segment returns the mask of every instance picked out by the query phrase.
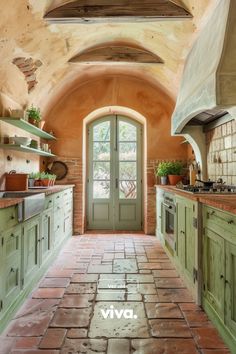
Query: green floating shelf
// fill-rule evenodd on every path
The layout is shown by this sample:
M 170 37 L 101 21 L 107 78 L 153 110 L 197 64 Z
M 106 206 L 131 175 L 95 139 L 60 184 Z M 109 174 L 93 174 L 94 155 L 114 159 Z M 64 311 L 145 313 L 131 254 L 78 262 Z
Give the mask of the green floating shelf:
M 21 118 L 5 117 L 0 117 L 0 121 L 1 120 L 6 123 L 10 124 L 30 133 L 41 138 L 49 140 L 56 140 L 56 138 L 52 135 L 35 126 L 31 124 L 25 120 Z
M 12 144 L 0 144 L 0 148 L 8 150 L 12 150 L 21 151 L 27 153 L 33 153 L 37 154 L 41 156 L 54 157 L 55 155 L 51 153 L 41 150 L 32 148 L 28 146 Z

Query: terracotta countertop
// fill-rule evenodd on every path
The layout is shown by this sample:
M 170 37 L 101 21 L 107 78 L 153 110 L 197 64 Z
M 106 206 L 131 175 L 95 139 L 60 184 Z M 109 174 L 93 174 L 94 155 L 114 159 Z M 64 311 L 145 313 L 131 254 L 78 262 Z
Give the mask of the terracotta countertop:
M 48 189 L 30 189 L 27 191 L 25 192 L 34 194 L 35 192 L 40 193 L 45 193 L 45 195 L 50 195 L 64 190 L 69 188 L 73 188 L 75 186 L 73 185 L 55 185 L 55 186 L 47 188 Z M 0 198 L 0 209 L 6 208 L 12 206 L 19 204 L 23 201 L 23 198 Z M 8 192 L 6 191 L 0 191 L 3 192 Z
M 165 191 L 179 195 L 192 200 L 198 201 L 203 204 L 217 208 L 228 212 L 236 214 L 236 194 L 213 194 L 215 193 L 209 194 L 203 194 L 205 193 L 199 194 L 201 193 L 194 194 L 190 192 L 180 190 L 174 186 L 167 185 L 165 186 L 160 185 L 156 185 L 156 188 L 159 188 Z

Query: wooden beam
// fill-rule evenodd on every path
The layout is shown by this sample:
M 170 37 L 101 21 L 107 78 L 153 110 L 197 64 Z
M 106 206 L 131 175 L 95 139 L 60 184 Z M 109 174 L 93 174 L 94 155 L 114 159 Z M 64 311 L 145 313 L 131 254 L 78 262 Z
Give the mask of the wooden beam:
M 168 0 L 119 0 L 78 0 L 76 1 L 71 1 L 50 10 L 44 17 L 49 23 L 68 23 L 93 22 L 116 21 L 120 22 L 127 21 L 152 21 L 156 19 L 185 18 L 192 18 L 192 15 L 185 9 Z
M 70 63 L 74 63 L 107 62 L 111 62 L 138 63 L 153 64 L 157 64 L 164 63 L 160 57 L 149 51 L 137 46 L 118 45 L 112 44 L 114 45 L 105 45 L 91 48 L 86 50 L 69 60 Z

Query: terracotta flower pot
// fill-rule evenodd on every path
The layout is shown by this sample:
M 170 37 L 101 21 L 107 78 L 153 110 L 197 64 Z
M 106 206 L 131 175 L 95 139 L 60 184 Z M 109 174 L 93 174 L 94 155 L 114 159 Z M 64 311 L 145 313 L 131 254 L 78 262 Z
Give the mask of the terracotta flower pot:
M 183 176 L 177 175 L 168 175 L 168 177 L 170 185 L 175 185 L 181 181 L 182 181 Z
M 41 122 L 38 122 L 38 121 L 34 119 L 29 117 L 28 120 L 29 123 L 37 127 L 39 127 L 39 123 Z
M 42 185 L 46 187 L 49 187 L 50 186 L 50 182 L 52 182 L 48 179 L 42 179 L 41 182 L 42 180 Z

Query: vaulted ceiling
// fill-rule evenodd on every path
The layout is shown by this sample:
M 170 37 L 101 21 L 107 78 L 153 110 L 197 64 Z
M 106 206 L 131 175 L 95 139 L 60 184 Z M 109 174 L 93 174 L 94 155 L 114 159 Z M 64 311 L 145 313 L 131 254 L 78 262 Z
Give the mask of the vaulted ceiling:
M 98 7 L 94 9 L 95 0 L 78 1 L 58 0 L 10 0 L 6 1 L 0 0 L 2 12 L 0 23 L 0 31 L 1 35 L 0 44 L 1 55 L 0 64 L 0 93 L 3 101 L 12 100 L 23 106 L 33 102 L 43 107 L 47 105 L 53 96 L 61 92 L 65 92 L 73 88 L 74 83 L 87 76 L 91 77 L 95 74 L 123 74 L 140 77 L 158 85 L 174 99 L 177 95 L 181 76 L 186 57 L 193 42 L 198 35 L 219 0 L 160 0 L 112 1 L 104 0 L 96 1 Z M 116 58 L 130 50 L 132 53 L 131 57 L 140 65 L 133 65 L 127 60 L 121 62 Z M 85 24 L 83 18 L 95 19 L 102 12 L 103 22 L 94 21 Z M 137 53 L 147 55 L 158 60 L 137 59 Z M 107 65 L 110 53 L 113 53 L 112 65 Z M 102 59 L 100 49 L 105 47 L 107 51 Z M 100 55 L 99 66 L 96 62 L 95 55 Z M 60 19 L 59 23 L 51 23 L 53 18 Z M 109 4 L 116 5 L 111 14 Z M 65 18 L 73 18 L 73 21 L 65 21 Z M 119 22 L 114 20 L 118 14 Z M 128 4 L 135 4 L 135 7 Z M 77 63 L 72 65 L 72 61 Z

